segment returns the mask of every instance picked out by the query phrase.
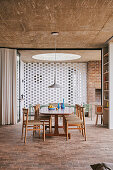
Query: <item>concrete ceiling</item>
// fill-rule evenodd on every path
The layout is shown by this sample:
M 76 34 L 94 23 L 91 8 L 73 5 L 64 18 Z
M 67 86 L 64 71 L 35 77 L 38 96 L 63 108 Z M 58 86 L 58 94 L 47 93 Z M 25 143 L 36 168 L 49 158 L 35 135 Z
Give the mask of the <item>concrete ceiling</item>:
M 113 35 L 113 0 L 0 0 L 0 47 L 25 48 L 54 48 L 54 37 L 50 35 L 52 31 L 58 31 L 59 35 L 57 38 L 57 48 L 99 48 L 104 46 L 106 41 Z
M 81 58 L 76 60 L 70 61 L 65 61 L 68 62 L 85 62 L 92 61 L 101 60 L 101 50 L 57 50 L 57 53 L 65 53 L 76 54 L 81 55 Z M 53 50 L 19 50 L 19 52 L 21 55 L 21 60 L 24 62 L 29 63 L 40 62 L 42 62 L 34 59 L 32 59 L 33 54 L 34 55 L 47 53 L 51 53 L 55 51 Z

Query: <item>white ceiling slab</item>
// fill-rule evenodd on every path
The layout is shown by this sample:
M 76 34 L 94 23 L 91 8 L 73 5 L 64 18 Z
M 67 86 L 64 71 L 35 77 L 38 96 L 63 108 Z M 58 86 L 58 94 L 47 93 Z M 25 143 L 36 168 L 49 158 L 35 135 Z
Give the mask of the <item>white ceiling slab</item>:
M 57 48 L 99 48 L 103 47 L 108 39 L 113 36 L 113 0 L 29 0 L 31 1 L 25 0 L 11 1 L 7 0 L 1 0 L 0 3 L 0 47 L 23 48 L 54 48 L 54 38 L 51 36 L 51 32 L 58 31 L 59 35 L 57 39 Z

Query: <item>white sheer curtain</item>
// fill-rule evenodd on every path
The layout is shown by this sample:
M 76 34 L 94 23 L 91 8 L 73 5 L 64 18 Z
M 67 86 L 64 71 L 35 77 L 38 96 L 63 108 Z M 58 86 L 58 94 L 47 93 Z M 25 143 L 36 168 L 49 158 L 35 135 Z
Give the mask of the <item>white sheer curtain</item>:
M 1 121 L 0 122 L 2 125 L 9 124 L 16 124 L 17 122 L 17 113 L 16 108 L 17 110 L 16 103 L 16 50 L 10 49 L 0 48 L 0 89 L 1 87 L 0 94 L 0 117 Z

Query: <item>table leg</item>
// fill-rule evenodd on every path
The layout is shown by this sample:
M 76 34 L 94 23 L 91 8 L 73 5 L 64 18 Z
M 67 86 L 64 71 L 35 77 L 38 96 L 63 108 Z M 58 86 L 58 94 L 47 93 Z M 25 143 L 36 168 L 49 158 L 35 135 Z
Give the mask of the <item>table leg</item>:
M 55 128 L 54 135 L 56 135 L 54 136 L 59 135 L 58 126 L 58 115 L 55 115 Z
M 55 125 L 54 129 L 55 127 L 54 133 L 47 133 L 46 136 L 65 136 L 66 138 L 66 130 L 65 127 L 66 129 L 65 124 L 65 118 L 63 121 L 63 126 L 58 126 L 58 115 L 55 115 Z M 58 128 L 64 128 L 64 134 L 59 134 L 59 132 Z M 69 132 L 68 134 L 68 138 L 70 139 L 71 138 L 71 134 Z

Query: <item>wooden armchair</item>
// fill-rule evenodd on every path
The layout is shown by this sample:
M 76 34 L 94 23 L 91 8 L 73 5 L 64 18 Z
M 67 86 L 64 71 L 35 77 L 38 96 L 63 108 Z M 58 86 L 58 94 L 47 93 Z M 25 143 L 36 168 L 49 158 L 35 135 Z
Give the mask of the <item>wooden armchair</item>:
M 24 108 L 23 111 L 23 117 L 22 132 L 22 137 L 23 139 L 24 130 L 25 128 L 24 142 L 25 143 L 26 143 L 27 131 L 33 131 L 33 132 L 37 130 L 40 132 L 40 130 L 43 130 L 43 139 L 45 142 L 45 122 L 41 122 L 40 120 L 29 120 L 28 117 L 29 110 Z M 41 125 L 42 128 L 40 128 Z M 33 134 L 34 136 L 34 133 Z
M 85 121 L 84 108 L 78 105 L 76 105 L 76 115 L 70 115 L 65 117 L 65 128 L 67 141 L 69 136 L 68 131 L 70 129 L 79 129 L 82 134 L 85 138 L 85 142 L 86 140 L 86 132 Z
M 101 105 L 95 105 L 95 109 L 96 117 L 96 124 L 94 125 L 97 125 L 98 121 L 98 117 L 100 114 L 101 118 L 101 123 L 105 124 L 104 123 L 103 114 L 103 106 Z
M 39 114 L 40 104 L 36 104 L 38 105 L 34 106 L 35 114 L 35 120 L 40 120 L 41 122 L 45 122 L 45 126 L 46 124 L 49 128 L 50 134 L 52 130 L 52 119 L 50 115 L 46 115 L 46 116 L 42 114 Z

